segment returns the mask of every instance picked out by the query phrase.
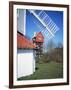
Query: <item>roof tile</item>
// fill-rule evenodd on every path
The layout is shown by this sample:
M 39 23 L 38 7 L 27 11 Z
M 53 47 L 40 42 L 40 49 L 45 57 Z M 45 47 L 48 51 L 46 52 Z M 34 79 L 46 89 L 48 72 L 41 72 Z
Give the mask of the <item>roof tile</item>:
M 35 46 L 37 45 L 33 44 L 33 42 L 29 40 L 23 35 L 21 35 L 18 31 L 17 36 L 17 48 L 24 49 L 33 49 L 37 47 Z

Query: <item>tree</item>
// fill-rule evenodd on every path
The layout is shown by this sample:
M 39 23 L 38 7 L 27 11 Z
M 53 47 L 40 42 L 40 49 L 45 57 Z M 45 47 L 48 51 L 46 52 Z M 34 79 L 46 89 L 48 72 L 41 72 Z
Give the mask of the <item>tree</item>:
M 59 42 L 56 47 L 59 48 L 63 48 L 63 44 L 60 42 Z
M 47 51 L 51 53 L 54 49 L 56 46 L 53 40 L 50 40 L 47 45 Z

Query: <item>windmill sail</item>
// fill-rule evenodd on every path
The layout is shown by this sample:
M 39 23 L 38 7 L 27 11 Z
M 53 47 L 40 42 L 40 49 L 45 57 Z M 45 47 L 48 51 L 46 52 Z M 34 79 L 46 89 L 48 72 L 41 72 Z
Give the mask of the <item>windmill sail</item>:
M 33 14 L 39 21 L 40 22 L 39 24 L 36 23 L 38 27 L 41 31 L 43 33 L 43 35 L 45 35 L 45 39 L 47 37 L 49 39 L 55 36 L 56 31 L 57 32 L 59 29 L 59 27 L 54 23 L 54 21 L 48 16 L 44 10 L 42 10 L 37 13 L 37 10 L 29 10 L 30 13 Z M 40 24 L 40 23 L 42 23 Z M 41 25 L 42 24 L 42 25 Z M 42 27 L 43 26 L 43 27 Z
M 43 35 L 43 37 L 44 35 L 46 40 L 47 38 L 47 40 L 51 38 L 52 38 L 52 36 L 45 27 L 42 26 L 40 22 L 39 24 L 35 21 L 33 21 L 36 25 L 39 29 L 39 31 L 41 31 Z M 37 23 L 38 24 L 36 24 L 36 23 Z

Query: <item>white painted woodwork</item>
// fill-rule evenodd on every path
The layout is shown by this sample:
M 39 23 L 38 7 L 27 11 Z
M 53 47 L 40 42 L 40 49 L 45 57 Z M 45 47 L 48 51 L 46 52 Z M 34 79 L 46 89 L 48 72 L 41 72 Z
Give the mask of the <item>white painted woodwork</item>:
M 17 26 L 18 28 L 16 29 L 24 35 L 26 34 L 26 10 L 18 9 L 17 14 Z
M 17 61 L 18 59 L 17 68 L 18 68 L 17 73 L 17 78 L 25 76 L 28 76 L 34 73 L 35 71 L 35 61 L 34 54 L 33 50 L 18 50 L 18 55 L 17 59 L 18 57 Z

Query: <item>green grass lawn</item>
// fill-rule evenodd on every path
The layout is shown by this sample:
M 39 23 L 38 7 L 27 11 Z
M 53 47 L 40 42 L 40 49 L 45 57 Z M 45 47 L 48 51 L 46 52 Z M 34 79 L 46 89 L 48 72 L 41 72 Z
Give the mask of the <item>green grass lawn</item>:
M 18 80 L 30 80 L 43 79 L 52 79 L 59 78 L 63 78 L 63 64 L 62 63 L 50 62 L 48 63 L 36 63 L 36 67 L 39 68 L 34 72 L 35 73 L 29 76 L 23 77 L 18 78 Z

